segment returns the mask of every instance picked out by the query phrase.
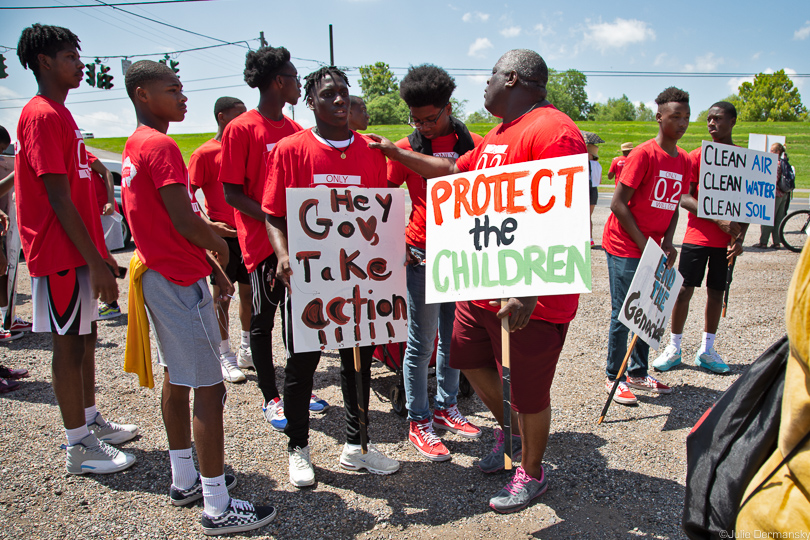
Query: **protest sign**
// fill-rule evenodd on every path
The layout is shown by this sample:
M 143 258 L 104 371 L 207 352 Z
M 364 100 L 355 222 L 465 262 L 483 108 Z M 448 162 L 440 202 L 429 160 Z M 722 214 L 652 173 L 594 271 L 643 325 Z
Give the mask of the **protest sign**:
M 664 252 L 653 240 L 648 238 L 647 243 L 619 314 L 619 320 L 641 339 L 657 351 L 672 310 L 684 279 L 675 268 L 667 268 L 666 263 L 667 258 Z
M 698 182 L 698 216 L 702 218 L 717 219 L 774 226 L 776 168 L 778 159 L 774 154 L 713 142 L 703 141 Z
M 591 284 L 589 216 L 589 178 L 587 153 L 489 168 L 429 180 L 426 217 L 427 225 L 426 259 L 427 271 L 426 303 L 540 295 L 556 295 L 590 292 Z
M 407 337 L 407 296 L 405 262 L 405 219 L 404 195 L 401 189 L 321 188 L 286 189 L 288 246 L 293 274 L 291 278 L 292 325 L 295 352 L 302 352 L 404 341 Z

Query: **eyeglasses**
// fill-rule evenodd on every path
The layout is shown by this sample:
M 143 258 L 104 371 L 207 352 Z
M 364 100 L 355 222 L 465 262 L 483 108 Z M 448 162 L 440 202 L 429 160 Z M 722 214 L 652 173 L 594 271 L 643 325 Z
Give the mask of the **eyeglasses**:
M 287 77 L 296 79 L 296 80 L 299 85 L 301 85 L 301 79 L 300 75 L 293 75 L 289 74 L 279 73 L 278 76 Z
M 416 128 L 429 128 L 434 127 L 446 109 L 449 102 L 444 105 L 434 119 L 430 120 L 418 121 L 413 119 L 413 117 L 409 117 L 409 126 Z

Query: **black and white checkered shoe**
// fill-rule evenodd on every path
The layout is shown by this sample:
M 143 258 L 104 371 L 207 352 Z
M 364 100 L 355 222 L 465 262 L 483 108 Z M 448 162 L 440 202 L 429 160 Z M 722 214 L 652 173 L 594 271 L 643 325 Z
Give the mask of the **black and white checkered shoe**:
M 172 485 L 170 489 L 170 499 L 172 504 L 176 506 L 187 506 L 203 498 L 203 491 L 200 476 L 198 475 L 197 479 L 191 488 L 183 490 Z M 226 487 L 229 491 L 238 484 L 235 475 L 225 474 L 225 479 Z
M 274 506 L 255 506 L 246 501 L 231 498 L 228 507 L 224 513 L 218 516 L 210 516 L 203 512 L 201 521 L 205 535 L 221 535 L 258 529 L 270 523 L 276 516 L 277 512 Z

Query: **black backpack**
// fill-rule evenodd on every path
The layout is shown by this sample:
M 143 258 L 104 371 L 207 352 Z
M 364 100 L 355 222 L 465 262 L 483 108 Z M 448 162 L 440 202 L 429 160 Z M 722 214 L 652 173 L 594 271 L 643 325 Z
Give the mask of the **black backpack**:
M 780 169 L 780 174 L 777 180 L 777 186 L 779 190 L 785 193 L 792 192 L 795 188 L 795 173 L 788 160 L 787 153 L 783 153 L 779 159 Z
M 733 538 L 733 531 L 744 493 L 755 474 L 776 449 L 789 347 L 787 335 L 773 345 L 757 359 L 702 417 L 687 438 L 687 474 L 682 528 L 690 539 Z

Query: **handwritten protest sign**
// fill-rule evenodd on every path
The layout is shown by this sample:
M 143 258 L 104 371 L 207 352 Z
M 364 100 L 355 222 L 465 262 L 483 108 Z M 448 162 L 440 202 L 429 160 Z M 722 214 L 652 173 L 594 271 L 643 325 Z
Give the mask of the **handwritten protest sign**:
M 405 220 L 404 193 L 400 190 L 348 187 L 344 188 L 287 189 L 288 245 L 293 273 L 291 280 L 292 324 L 295 351 L 301 352 L 403 341 L 407 338 L 407 296 L 405 266 Z
M 619 320 L 641 339 L 658 351 L 658 349 L 683 281 L 683 278 L 675 268 L 667 268 L 666 263 L 667 258 L 664 252 L 653 240 L 648 238 L 648 240 L 619 315 Z
M 698 213 L 700 218 L 718 219 L 774 226 L 775 190 L 777 155 L 735 146 L 703 141 L 700 167 Z
M 430 181 L 427 205 L 427 231 L 426 254 L 427 276 L 426 303 L 538 295 L 554 295 L 591 292 L 589 213 L 589 179 L 587 155 L 582 154 L 490 168 L 437 178 Z

